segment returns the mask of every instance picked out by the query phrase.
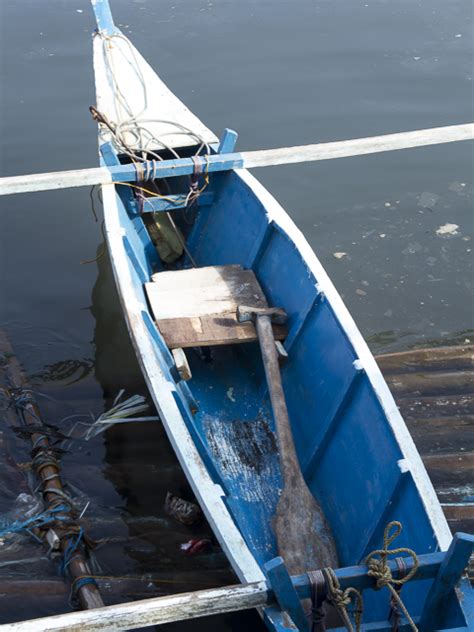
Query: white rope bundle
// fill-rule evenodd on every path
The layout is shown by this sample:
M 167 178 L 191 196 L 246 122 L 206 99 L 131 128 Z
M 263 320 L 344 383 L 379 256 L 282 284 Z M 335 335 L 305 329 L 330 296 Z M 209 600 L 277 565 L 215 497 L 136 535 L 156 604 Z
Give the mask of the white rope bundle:
M 207 154 L 211 153 L 209 146 L 200 135 L 178 122 L 164 119 L 147 118 L 143 116 L 148 108 L 148 97 L 146 83 L 139 65 L 134 48 L 128 39 L 122 34 L 105 35 L 99 32 L 103 42 L 104 58 L 113 89 L 114 106 L 117 120 L 113 123 L 114 127 L 114 140 L 120 152 L 125 154 L 137 161 L 145 160 L 147 156 L 159 160 L 163 160 L 161 156 L 151 149 L 159 147 L 167 150 L 176 158 L 180 158 L 179 154 L 163 140 L 164 136 L 181 134 L 193 138 L 199 146 L 196 153 L 197 156 L 205 149 Z M 120 88 L 115 69 L 113 50 L 124 56 L 123 62 L 133 69 L 140 85 L 143 96 L 142 107 L 135 114 L 129 102 Z M 170 126 L 170 131 L 163 132 L 158 137 L 150 131 L 149 125 L 157 123 Z M 124 41 L 130 54 L 125 55 L 120 46 L 114 46 L 114 40 Z M 102 126 L 101 133 L 102 137 L 111 131 Z M 135 147 L 132 151 L 130 146 Z

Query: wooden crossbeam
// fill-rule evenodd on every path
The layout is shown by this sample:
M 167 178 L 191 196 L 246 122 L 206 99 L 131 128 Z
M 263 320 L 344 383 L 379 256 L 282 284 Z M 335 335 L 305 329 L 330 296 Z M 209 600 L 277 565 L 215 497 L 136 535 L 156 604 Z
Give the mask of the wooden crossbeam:
M 164 178 L 193 174 L 197 167 L 210 173 L 240 168 L 251 168 L 325 160 L 364 155 L 474 139 L 474 124 L 464 124 L 341 141 L 238 153 L 226 153 L 175 160 L 151 161 L 141 163 L 138 167 L 129 164 L 117 166 L 18 176 L 0 178 L 0 195 L 109 184 L 120 182 L 134 182 L 144 175 L 146 179 Z
M 101 632 L 105 629 L 124 630 L 190 619 L 217 614 L 276 604 L 275 592 L 263 581 L 251 583 L 203 590 L 113 605 L 82 612 L 74 612 L 0 626 L 1 632 L 36 632 L 41 629 L 51 632 L 67 632 L 84 630 Z M 363 565 L 337 569 L 335 573 L 343 590 L 350 586 L 362 590 L 373 587 L 374 581 L 367 573 L 367 567 Z M 419 555 L 419 566 L 412 580 L 425 580 L 437 577 L 445 556 L 444 552 Z M 310 599 L 311 591 L 308 576 L 304 575 L 292 577 L 291 581 L 300 599 Z M 472 545 L 471 539 L 463 534 L 459 534 L 457 541 L 462 544 L 463 550 Z M 390 560 L 387 565 L 396 578 L 399 569 L 395 560 Z M 413 568 L 413 559 L 404 557 L 407 573 Z

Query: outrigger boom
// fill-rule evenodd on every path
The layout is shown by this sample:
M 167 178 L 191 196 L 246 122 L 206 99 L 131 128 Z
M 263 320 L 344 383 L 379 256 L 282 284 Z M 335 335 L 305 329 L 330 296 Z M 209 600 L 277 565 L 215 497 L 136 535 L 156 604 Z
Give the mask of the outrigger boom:
M 58 615 L 0 626 L 1 632 L 36 632 L 40 629 L 50 632 L 68 632 L 86 629 L 90 632 L 108 630 L 124 630 L 185 620 L 277 604 L 296 622 L 302 611 L 299 600 L 311 598 L 312 588 L 308 574 L 290 577 L 287 572 L 282 558 L 276 557 L 265 565 L 269 582 L 262 581 L 197 591 L 108 606 L 85 611 Z M 448 551 L 419 555 L 414 569 L 415 561 L 410 557 L 403 558 L 404 573 L 414 572 L 411 581 L 435 578 L 421 616 L 414 619 L 420 632 L 428 632 L 434 629 L 450 594 L 467 564 L 474 545 L 474 536 L 458 532 L 454 537 Z M 362 565 L 334 570 L 341 590 L 351 587 L 360 591 L 374 587 L 374 578 L 369 575 L 367 566 Z M 400 570 L 400 563 L 393 559 L 387 562 L 389 570 L 396 577 Z M 309 631 L 308 622 L 304 619 L 296 626 L 300 632 Z M 375 626 L 371 629 L 383 629 Z
M 177 176 L 190 175 L 197 171 L 209 173 L 242 168 L 250 169 L 261 167 L 336 159 L 447 143 L 474 139 L 474 123 L 449 126 L 333 142 L 236 153 L 231 152 L 237 136 L 235 132 L 226 129 L 227 142 L 221 142 L 216 154 L 171 160 L 155 161 L 148 161 L 141 163 L 116 166 L 7 177 L 0 178 L 0 195 L 4 195 L 88 186 L 100 185 Z

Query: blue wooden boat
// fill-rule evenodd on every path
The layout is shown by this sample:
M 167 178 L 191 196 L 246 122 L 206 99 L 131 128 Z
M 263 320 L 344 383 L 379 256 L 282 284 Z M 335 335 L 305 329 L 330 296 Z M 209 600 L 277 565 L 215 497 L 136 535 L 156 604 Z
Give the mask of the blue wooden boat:
M 281 370 L 297 455 L 307 485 L 322 508 L 334 535 L 341 568 L 360 564 L 371 551 L 381 547 L 385 527 L 392 519 L 402 522 L 403 530 L 395 545 L 413 549 L 420 555 L 447 551 L 453 538 L 418 452 L 375 361 L 345 305 L 307 241 L 272 195 L 245 169 L 229 169 L 208 175 L 197 163 L 194 175 L 157 180 L 147 167 L 138 183 L 103 186 L 105 229 L 113 270 L 129 333 L 150 392 L 177 455 L 204 512 L 239 579 L 243 582 L 263 581 L 267 576 L 266 566 L 278 553 L 272 522 L 282 485 L 274 422 L 261 357 L 253 325 L 244 330 L 228 316 L 233 297 L 221 289 L 252 270 L 265 301 L 286 311 L 288 318 L 281 355 L 288 354 Z M 98 26 L 93 42 L 97 103 L 94 115 L 99 122 L 100 164 L 110 167 L 132 162 L 140 166 L 146 158 L 158 160 L 232 151 L 236 136 L 227 131 L 220 141 L 166 87 L 126 37 L 114 25 L 107 0 L 92 0 Z M 451 590 L 429 626 L 426 611 L 437 582 L 432 578 L 405 584 L 402 598 L 415 622 L 424 620 L 424 629 L 465 630 L 474 626 L 472 596 L 467 581 L 462 579 L 457 591 Z M 368 630 L 390 630 L 388 591 L 364 590 L 364 628 Z M 261 611 L 269 630 L 295 629 L 281 608 L 268 606 Z

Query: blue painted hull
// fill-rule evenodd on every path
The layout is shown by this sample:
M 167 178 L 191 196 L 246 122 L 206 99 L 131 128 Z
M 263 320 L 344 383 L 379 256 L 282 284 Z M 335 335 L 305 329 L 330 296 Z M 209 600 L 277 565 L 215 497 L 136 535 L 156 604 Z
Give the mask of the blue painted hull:
M 213 204 L 200 207 L 187 237 L 187 247 L 198 267 L 237 264 L 254 271 L 270 304 L 285 309 L 289 317 L 289 332 L 285 344 L 290 358 L 281 370 L 298 457 L 309 488 L 324 510 L 335 537 L 341 567 L 359 564 L 371 550 L 381 547 L 384 527 L 393 519 L 405 526 L 396 546 L 407 546 L 421 554 L 447 549 L 450 539 L 448 526 L 414 445 L 377 366 L 341 300 L 307 242 L 275 200 L 245 170 L 213 174 L 208 190 Z M 278 554 L 272 522 L 282 485 L 274 424 L 258 345 L 254 343 L 213 348 L 210 362 L 194 352 L 188 353 L 193 379 L 186 383 L 179 380 L 173 358 L 153 320 L 143 288 L 153 274 L 164 269 L 141 217 L 137 215 L 133 191 L 126 186 L 104 187 L 104 212 L 111 260 L 129 331 L 146 379 L 169 436 L 207 516 L 241 580 L 255 579 L 241 560 L 238 548 L 245 549 L 258 570 Z M 438 629 L 468 629 L 472 597 L 468 585 L 463 583 L 463 605 L 453 592 Z M 389 604 L 388 592 L 364 591 L 366 630 L 386 630 Z M 403 588 L 403 600 L 414 618 L 420 617 L 432 580 L 411 583 Z M 281 611 L 269 607 L 263 615 L 270 630 L 287 630 Z M 216 515 L 226 512 L 244 543 L 234 548 L 225 518 Z M 103 151 L 102 163 L 110 165 L 119 161 L 113 151 Z M 219 507 L 213 503 L 212 492 L 218 496 Z M 180 265 L 190 267 L 186 256 Z

